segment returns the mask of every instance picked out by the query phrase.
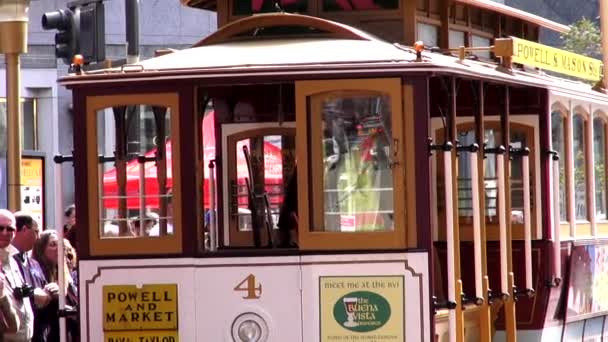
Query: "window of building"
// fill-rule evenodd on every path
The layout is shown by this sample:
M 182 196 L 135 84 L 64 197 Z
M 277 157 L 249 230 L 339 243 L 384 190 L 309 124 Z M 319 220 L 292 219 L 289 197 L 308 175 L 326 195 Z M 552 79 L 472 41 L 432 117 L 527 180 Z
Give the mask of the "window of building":
M 465 33 L 461 31 L 450 30 L 449 33 L 449 47 L 452 48 L 457 48 L 461 46 L 466 46 L 465 41 Z
M 595 202 L 595 218 L 600 221 L 605 221 L 608 219 L 607 214 L 607 193 L 606 189 L 607 185 L 606 152 L 607 141 L 606 138 L 606 133 L 607 123 L 603 117 L 596 116 L 593 120 L 593 141 L 594 163 Z
M 374 10 L 399 9 L 399 0 L 323 0 L 323 11 L 346 11 L 369 10 Z
M 585 139 L 586 135 L 586 119 L 580 114 L 575 114 L 573 118 L 573 144 L 572 148 L 573 152 L 574 168 L 574 186 L 575 220 L 588 220 L 587 191 L 587 186 L 586 143 Z
M 491 45 L 491 39 L 486 37 L 482 37 L 477 35 L 472 35 L 472 47 L 490 47 Z M 491 54 L 489 50 L 487 51 L 475 51 L 474 54 L 479 57 L 485 59 L 489 59 L 491 58 Z
M 33 98 L 25 98 L 21 100 L 21 112 L 22 116 L 21 135 L 22 150 L 37 151 L 38 149 L 37 111 L 37 101 Z M 6 145 L 6 136 L 7 104 L 5 98 L 0 98 L 0 132 L 0 144 Z
M 425 45 L 429 47 L 433 47 L 438 46 L 438 35 L 439 29 L 437 26 L 419 22 L 417 25 L 417 39 L 423 41 Z
M 562 111 L 554 111 L 551 116 L 552 134 L 552 149 L 558 153 L 559 157 L 559 202 L 560 220 L 563 222 L 568 221 L 567 200 L 566 181 L 566 142 L 565 133 L 566 135 L 565 122 L 565 118 Z
M 307 11 L 307 0 L 280 0 L 276 1 L 268 0 L 233 0 L 233 15 L 241 16 L 244 15 L 249 15 L 259 13 L 279 12 L 282 10 L 293 13 L 293 12 L 304 13 Z M 274 4 L 278 4 L 279 8 Z

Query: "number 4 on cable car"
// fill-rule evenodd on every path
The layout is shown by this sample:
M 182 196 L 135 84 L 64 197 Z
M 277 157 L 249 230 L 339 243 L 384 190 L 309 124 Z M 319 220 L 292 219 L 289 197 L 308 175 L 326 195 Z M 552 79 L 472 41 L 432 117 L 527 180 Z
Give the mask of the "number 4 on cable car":
M 260 299 L 262 292 L 262 284 L 260 284 L 256 287 L 255 275 L 250 274 L 234 288 L 234 291 L 247 291 L 247 296 L 241 298 L 245 299 Z

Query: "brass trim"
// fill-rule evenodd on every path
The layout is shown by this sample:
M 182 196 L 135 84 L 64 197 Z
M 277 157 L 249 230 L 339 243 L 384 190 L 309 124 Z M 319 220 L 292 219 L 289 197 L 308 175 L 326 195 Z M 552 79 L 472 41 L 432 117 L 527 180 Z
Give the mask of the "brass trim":
M 27 52 L 27 45 L 28 25 L 28 21 L 11 21 L 9 22 L 0 22 L 0 53 L 7 54 L 19 54 Z

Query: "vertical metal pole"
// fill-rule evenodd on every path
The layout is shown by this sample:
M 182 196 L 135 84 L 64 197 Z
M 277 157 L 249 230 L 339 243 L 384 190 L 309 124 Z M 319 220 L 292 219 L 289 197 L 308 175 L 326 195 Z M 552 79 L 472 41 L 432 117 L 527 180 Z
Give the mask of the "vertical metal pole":
M 215 160 L 211 160 L 208 165 L 209 169 L 209 194 L 210 198 L 209 200 L 210 204 L 209 241 L 209 247 L 210 251 L 217 251 L 217 234 L 216 211 L 216 196 L 215 167 Z
M 506 198 L 505 194 L 506 190 L 504 154 L 497 154 L 496 157 L 497 164 L 498 202 L 499 237 L 500 251 L 500 265 L 501 295 L 509 295 L 510 293 L 508 285 L 508 276 L 507 237 Z
M 454 264 L 454 272 L 447 275 L 454 278 L 457 290 L 455 299 L 456 307 L 453 311 L 455 311 L 456 321 L 456 342 L 464 342 L 464 315 L 462 301 L 462 290 L 460 256 L 460 241 L 459 218 L 457 203 L 458 203 L 458 188 L 457 179 L 458 161 L 456 147 L 452 152 L 451 165 L 453 170 L 451 175 L 452 197 L 446 197 L 446 202 L 451 201 L 453 206 L 456 202 L 456 207 L 451 215 L 453 224 L 451 228 L 453 232 Z M 457 113 L 457 95 L 456 78 L 452 76 L 450 86 L 450 95 L 451 99 L 450 106 L 450 113 L 449 117 L 450 121 L 450 132 L 449 136 L 455 148 L 457 145 L 457 125 L 456 121 Z
M 20 179 L 21 173 L 21 153 L 22 149 L 21 142 L 21 120 L 20 89 L 20 74 L 19 53 L 6 53 L 6 78 L 7 100 L 7 134 L 8 138 L 7 145 L 8 201 L 10 211 L 16 211 L 20 210 L 21 204 L 21 183 Z
M 470 157 L 472 205 L 473 213 L 473 230 L 474 254 L 475 290 L 476 300 L 482 301 L 485 298 L 483 294 L 483 273 L 482 264 L 481 241 L 481 219 L 479 195 L 478 170 L 477 167 L 478 163 L 477 156 L 477 151 L 472 151 L 469 155 Z
M 454 203 L 451 199 L 453 198 L 452 175 L 452 150 L 444 151 L 443 159 L 444 163 L 445 206 L 446 222 L 447 263 L 448 281 L 448 302 L 457 303 L 456 280 L 455 274 L 456 270 L 455 244 L 454 233 L 454 211 L 453 209 Z M 449 342 L 457 342 L 457 325 L 456 310 L 449 310 Z
M 486 196 L 485 187 L 484 143 L 485 133 L 484 121 L 485 109 L 485 85 L 483 81 L 479 81 L 479 109 L 475 117 L 476 131 L 476 140 L 480 148 L 477 168 L 478 172 L 479 204 L 480 217 L 480 241 L 482 261 L 482 292 L 484 300 L 480 310 L 480 340 L 483 342 L 488 342 L 492 341 L 492 327 L 491 308 L 489 304 L 489 280 L 487 270 L 487 251 L 485 221 Z
M 142 155 L 138 158 L 139 174 L 139 231 L 136 233 L 140 236 L 144 236 L 145 231 L 144 227 L 145 223 L 145 200 L 146 196 L 145 185 L 146 180 L 145 177 L 145 156 Z
M 530 192 L 529 158 L 529 155 L 523 155 L 522 158 L 523 185 L 524 215 L 524 231 L 525 239 L 524 243 L 525 261 L 525 272 L 526 290 L 533 290 L 532 269 L 532 246 L 531 215 Z
M 21 133 L 20 74 L 19 54 L 27 52 L 28 16 L 29 1 L 21 1 L 19 2 L 14 2 L 14 5 L 4 5 L 8 12 L 5 16 L 4 20 L 8 19 L 13 21 L 5 21 L 0 22 L 0 53 L 5 53 L 6 73 L 7 111 L 7 155 L 8 191 L 8 203 L 9 209 L 15 211 L 20 209 L 21 203 L 20 189 L 21 159 Z
M 505 221 L 506 227 L 506 245 L 507 257 L 508 283 L 508 298 L 506 299 L 504 308 L 505 312 L 505 326 L 507 342 L 517 342 L 516 318 L 514 290 L 514 279 L 512 265 L 512 245 L 511 212 L 511 190 L 510 181 L 511 177 L 510 168 L 510 114 L 510 90 L 509 86 L 505 86 L 503 115 L 501 115 L 502 137 L 503 144 L 506 148 L 504 159 L 504 176 L 505 178 L 503 194 L 505 199 L 503 203 L 504 207 L 504 215 L 507 216 Z
M 125 0 L 126 33 L 127 37 L 127 63 L 131 64 L 139 62 L 139 0 Z
M 58 278 L 59 294 L 58 298 L 60 311 L 65 309 L 66 284 L 65 273 L 65 267 L 64 244 L 63 237 L 64 239 L 63 229 L 61 225 L 56 229 L 58 240 Z M 67 335 L 66 318 L 60 316 L 59 321 L 60 337 L 60 341 L 63 342 L 67 341 Z
M 561 281 L 561 246 L 560 229 L 561 225 L 560 200 L 559 177 L 560 177 L 559 164 L 559 157 L 554 156 L 552 161 L 553 169 L 553 197 L 554 206 L 553 204 L 554 212 L 554 234 L 553 238 L 554 256 L 554 270 L 556 281 Z

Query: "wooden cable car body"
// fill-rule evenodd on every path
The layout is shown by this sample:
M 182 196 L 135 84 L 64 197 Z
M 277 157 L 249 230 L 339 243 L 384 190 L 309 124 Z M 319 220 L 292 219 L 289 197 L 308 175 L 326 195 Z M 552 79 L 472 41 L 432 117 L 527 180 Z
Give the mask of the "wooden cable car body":
M 327 341 L 360 338 L 401 341 L 488 340 L 498 335 L 510 340 L 555 340 L 578 332 L 567 329 L 569 315 L 558 302 L 571 298 L 583 321 L 602 314 L 601 306 L 588 307 L 589 295 L 568 295 L 567 271 L 572 249 L 585 266 L 594 260 L 573 242 L 577 236 L 595 236 L 601 228 L 599 222 L 555 224 L 559 198 L 568 198 L 567 218 L 577 216 L 574 195 L 555 183 L 555 169 L 574 170 L 572 154 L 564 153 L 565 167 L 553 161 L 551 142 L 553 112 L 570 119 L 577 107 L 591 114 L 608 107 L 607 97 L 578 82 L 474 60 L 465 60 L 388 43 L 351 27 L 316 18 L 285 13 L 253 16 L 227 26 L 192 47 L 123 67 L 71 75 L 59 81 L 73 91 L 76 199 L 79 227 L 81 330 L 84 340 L 127 341 Z M 297 167 L 297 226 L 286 232 L 295 237 L 287 247 L 279 246 L 276 225 L 287 184 Z M 238 161 L 244 145 L 251 154 L 246 173 Z M 107 193 L 103 186 L 111 169 L 117 193 Z M 570 148 L 573 123 L 564 119 L 564 140 Z M 572 189 L 578 184 L 570 170 L 561 184 Z M 205 116 L 215 114 L 212 132 L 201 127 Z M 267 200 L 257 206 L 250 204 L 263 194 Z M 202 142 L 211 133 L 215 138 L 209 147 Z M 146 176 L 148 165 L 154 165 L 155 177 Z M 282 153 L 270 153 L 271 144 Z M 533 290 L 534 297 L 520 296 Z

